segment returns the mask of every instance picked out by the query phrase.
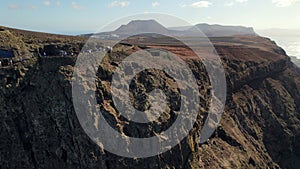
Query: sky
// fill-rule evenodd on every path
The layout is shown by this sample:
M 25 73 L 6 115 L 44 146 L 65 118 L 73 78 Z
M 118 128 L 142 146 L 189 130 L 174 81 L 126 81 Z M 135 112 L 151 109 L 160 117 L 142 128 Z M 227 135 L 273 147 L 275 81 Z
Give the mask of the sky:
M 127 16 L 140 13 L 149 13 L 151 12 L 168 14 L 183 19 L 192 24 L 204 23 L 228 25 L 240 25 L 252 27 L 256 29 L 283 28 L 281 29 L 300 29 L 300 0 L 184 0 L 128 0 L 118 0 L 114 1 L 106 0 L 38 0 L 0 0 L 0 25 L 30 30 L 55 33 L 68 34 L 77 34 L 93 32 L 115 20 Z M 179 23 L 169 23 L 166 25 L 162 24 L 167 27 L 180 26 Z

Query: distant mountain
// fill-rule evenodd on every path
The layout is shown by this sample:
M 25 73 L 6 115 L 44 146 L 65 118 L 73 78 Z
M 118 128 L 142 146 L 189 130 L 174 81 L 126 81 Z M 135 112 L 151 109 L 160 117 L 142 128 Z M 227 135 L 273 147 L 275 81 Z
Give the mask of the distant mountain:
M 166 28 L 161 24 L 154 20 L 134 20 L 125 25 L 121 25 L 118 29 L 110 32 L 104 32 L 96 34 L 88 34 L 83 36 L 92 36 L 106 39 L 115 38 L 120 38 L 133 35 L 147 33 L 166 34 L 176 36 L 194 36 L 199 35 L 198 29 L 200 30 L 209 37 L 225 36 L 246 35 L 256 35 L 253 29 L 254 28 L 239 26 L 226 26 L 218 25 L 200 24 L 193 26 L 186 26 L 171 28 Z
M 135 20 L 130 22 L 126 25 L 123 25 L 114 31 L 113 32 L 113 33 L 118 34 L 126 34 L 130 35 L 134 34 L 147 33 L 158 32 L 156 33 L 164 34 L 169 33 L 169 30 L 155 20 Z
M 118 38 L 140 34 L 150 33 L 163 34 L 176 34 L 176 31 L 170 30 L 169 30 L 165 27 L 156 21 L 154 20 L 134 20 L 125 25 L 121 25 L 120 27 L 113 31 L 109 32 L 103 32 L 96 34 L 89 34 L 85 36 L 90 36 L 97 37 L 105 39 Z
M 189 29 L 189 31 L 194 32 L 196 31 L 196 28 L 200 30 L 209 37 L 227 36 L 244 35 L 256 35 L 256 34 L 253 28 L 249 27 L 239 26 L 230 26 L 216 25 L 218 24 L 211 25 L 203 23 L 202 24 L 198 24 L 193 27 Z

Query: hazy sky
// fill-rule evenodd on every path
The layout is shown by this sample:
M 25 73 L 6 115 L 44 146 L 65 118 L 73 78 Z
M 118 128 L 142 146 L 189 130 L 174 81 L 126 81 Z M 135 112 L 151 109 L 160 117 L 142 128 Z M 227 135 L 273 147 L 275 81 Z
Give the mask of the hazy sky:
M 231 25 L 239 25 L 250 26 L 259 29 L 275 28 L 300 29 L 300 0 L 199 0 L 156 0 L 152 1 L 148 0 L 121 0 L 117 1 L 101 0 L 47 0 L 0 0 L 0 25 L 8 26 L 26 29 L 60 33 L 74 33 L 93 32 L 113 20 L 126 16 L 139 13 L 156 12 L 173 15 L 181 18 L 193 24 L 204 23 Z M 166 26 L 178 26 L 174 23 Z

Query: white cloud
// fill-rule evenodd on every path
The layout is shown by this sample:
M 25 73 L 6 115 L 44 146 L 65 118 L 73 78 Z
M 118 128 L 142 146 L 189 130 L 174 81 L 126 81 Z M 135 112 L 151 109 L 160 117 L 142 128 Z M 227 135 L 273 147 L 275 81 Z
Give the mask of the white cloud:
M 239 3 L 243 3 L 248 2 L 248 0 L 234 0 Z
M 300 1 L 300 0 L 272 0 L 273 5 L 274 4 L 278 7 L 287 7 L 292 5 L 299 1 Z
M 83 7 L 76 2 L 72 2 L 71 5 L 72 8 L 75 9 L 81 9 Z
M 110 6 L 110 7 L 114 7 L 118 6 L 123 7 L 127 6 L 131 3 L 127 1 L 115 1 L 111 3 Z
M 51 5 L 51 1 L 47 0 L 45 0 L 43 3 L 44 5 L 49 6 Z
M 186 7 L 201 8 L 206 8 L 212 5 L 212 2 L 203 0 L 202 1 L 198 1 L 191 4 L 181 4 L 178 6 L 182 7 Z
M 225 6 L 229 6 L 228 7 L 236 5 L 234 4 L 236 3 L 232 1 L 230 2 L 225 4 Z
M 190 5 L 191 7 L 198 8 L 206 8 L 210 6 L 211 4 L 212 6 L 212 3 L 208 1 L 197 1 L 199 2 L 195 2 Z
M 189 6 L 185 4 L 180 4 L 179 6 L 184 8 L 185 7 Z
M 154 2 L 152 2 L 152 6 L 155 7 L 159 5 L 160 4 L 156 1 Z
M 43 3 L 45 6 L 49 6 L 53 5 L 60 6 L 61 5 L 61 1 L 57 0 L 56 2 L 53 0 L 44 0 Z
M 15 4 L 11 4 L 7 7 L 9 7 L 9 9 L 13 9 L 14 10 L 19 9 L 19 5 L 14 3 Z
M 236 3 L 241 3 L 242 4 L 243 3 L 244 4 L 248 2 L 248 0 L 235 0 L 230 2 L 229 2 L 224 5 L 228 7 L 234 6 Z

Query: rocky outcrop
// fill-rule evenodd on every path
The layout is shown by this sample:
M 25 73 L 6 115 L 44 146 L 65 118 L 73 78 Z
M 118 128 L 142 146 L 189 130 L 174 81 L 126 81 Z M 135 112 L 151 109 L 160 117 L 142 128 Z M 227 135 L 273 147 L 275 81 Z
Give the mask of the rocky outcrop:
M 32 56 L 25 44 L 20 37 L 18 37 L 13 34 L 8 30 L 6 29 L 2 29 L 4 30 L 0 31 L 0 45 L 1 43 L 0 49 L 2 57 L 0 55 L 0 58 L 12 58 L 12 59 L 17 61 L 21 56 L 25 58 L 29 58 Z

